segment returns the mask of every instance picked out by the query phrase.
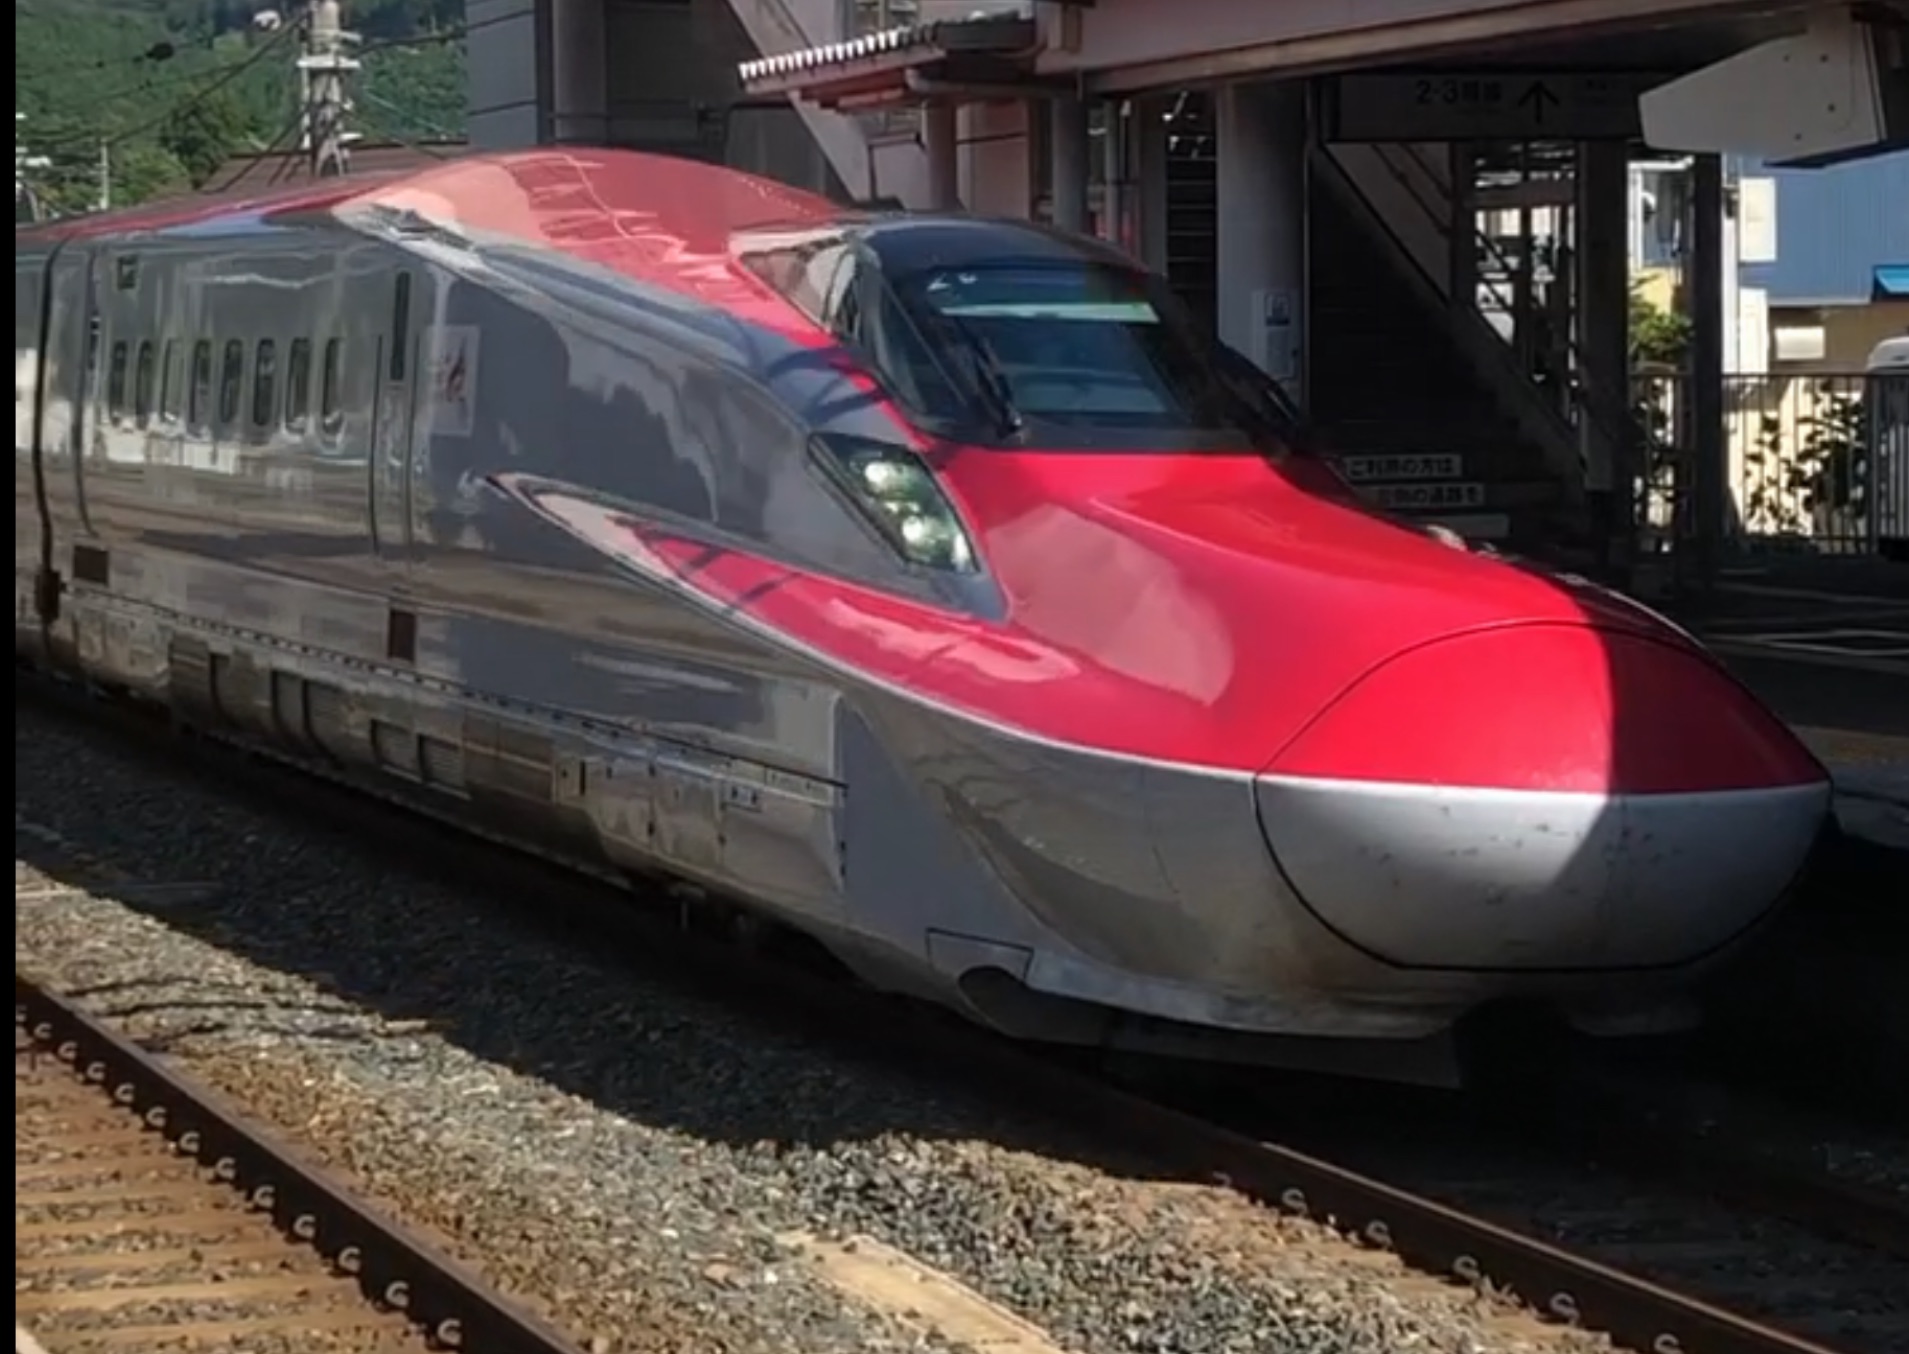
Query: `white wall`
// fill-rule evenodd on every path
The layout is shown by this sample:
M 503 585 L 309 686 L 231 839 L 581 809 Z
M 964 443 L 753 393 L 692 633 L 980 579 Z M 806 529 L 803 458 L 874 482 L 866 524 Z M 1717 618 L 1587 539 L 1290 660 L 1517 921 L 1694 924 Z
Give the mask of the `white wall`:
M 1026 218 L 1030 212 L 1031 172 L 1028 128 L 1029 104 L 1023 101 L 1007 101 L 964 108 L 958 124 L 961 199 L 966 208 L 978 214 Z
M 1296 402 L 1303 402 L 1303 356 L 1305 348 L 1306 106 L 1303 89 L 1296 82 L 1229 85 L 1215 97 L 1218 297 L 1219 336 L 1281 383 Z

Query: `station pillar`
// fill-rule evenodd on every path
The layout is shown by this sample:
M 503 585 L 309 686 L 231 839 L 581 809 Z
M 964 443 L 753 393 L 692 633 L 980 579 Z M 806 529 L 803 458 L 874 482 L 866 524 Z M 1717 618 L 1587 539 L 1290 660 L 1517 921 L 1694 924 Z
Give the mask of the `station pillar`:
M 1591 416 L 1580 421 L 1581 447 L 1587 494 L 1599 509 L 1599 532 L 1612 548 L 1605 563 L 1621 572 L 1629 568 L 1634 529 L 1635 448 L 1626 433 L 1630 418 L 1629 371 L 1628 146 L 1618 141 L 1583 142 L 1577 151 L 1575 220 L 1579 246 L 1575 255 L 1578 341 Z
M 1033 215 L 1032 204 L 1039 194 L 1031 145 L 1037 118 L 1046 115 L 1042 102 L 1035 100 L 1002 100 L 964 105 L 958 120 L 961 201 L 969 210 L 981 214 L 1028 218 Z
M 1295 402 L 1304 406 L 1306 179 L 1306 99 L 1300 82 L 1240 83 L 1220 88 L 1215 97 L 1218 319 L 1219 338 L 1252 360 L 1278 382 Z
M 1723 234 L 1725 203 L 1721 156 L 1708 152 L 1693 157 L 1691 173 L 1690 240 L 1686 274 L 1690 327 L 1691 430 L 1690 441 L 1690 534 L 1694 537 L 1697 592 L 1707 595 L 1716 580 L 1729 501 L 1728 452 L 1724 398 L 1725 343 Z
M 1089 228 L 1089 202 L 1088 123 L 1085 102 L 1076 95 L 1060 95 L 1049 100 L 1051 160 L 1051 219 L 1056 228 L 1086 234 Z
M 466 127 L 472 149 L 490 151 L 538 144 L 545 136 L 545 97 L 548 89 L 542 15 L 535 0 L 466 0 L 465 15 L 467 34 Z
M 922 135 L 927 165 L 929 208 L 938 211 L 954 210 L 961 207 L 958 119 L 958 106 L 945 102 L 930 102 L 922 110 Z
M 604 0 L 549 0 L 550 106 L 548 140 L 558 144 L 602 144 L 611 141 L 609 122 L 609 41 Z
M 1171 100 L 1162 96 L 1140 96 L 1133 103 L 1132 147 L 1134 212 L 1140 257 L 1147 267 L 1165 276 L 1168 266 L 1168 112 Z

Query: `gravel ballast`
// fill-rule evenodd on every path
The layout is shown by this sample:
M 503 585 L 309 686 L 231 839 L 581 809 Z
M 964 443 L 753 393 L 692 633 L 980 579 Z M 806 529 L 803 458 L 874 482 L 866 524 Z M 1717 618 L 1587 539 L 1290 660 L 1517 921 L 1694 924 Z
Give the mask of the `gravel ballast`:
M 597 1351 L 770 1354 L 951 1347 L 921 1321 L 846 1298 L 805 1261 L 797 1236 L 869 1235 L 967 1283 L 1075 1354 L 1587 1350 L 1608 1348 L 1602 1337 L 1550 1327 L 1216 1188 L 1154 1181 L 998 1103 L 780 1032 L 646 973 L 631 956 L 587 953 L 323 830 L 298 826 L 32 709 L 16 707 L 16 962 L 157 1048 L 361 1183 L 367 1192 Z M 75 850 L 99 856 L 140 886 L 206 883 L 207 889 L 67 888 L 34 865 Z

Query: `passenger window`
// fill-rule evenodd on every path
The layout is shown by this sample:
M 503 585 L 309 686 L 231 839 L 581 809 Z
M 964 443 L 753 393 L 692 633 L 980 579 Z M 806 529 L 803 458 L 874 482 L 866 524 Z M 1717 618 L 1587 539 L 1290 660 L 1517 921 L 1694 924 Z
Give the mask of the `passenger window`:
M 154 409 L 155 379 L 155 347 L 151 340 L 141 342 L 137 354 L 134 376 L 134 401 L 135 415 L 139 424 L 143 427 L 149 423 Z
M 288 430 L 302 431 L 307 423 L 310 407 L 311 363 L 311 340 L 300 338 L 291 342 L 288 358 L 285 424 Z
M 411 277 L 410 272 L 400 272 L 395 283 L 388 369 L 390 382 L 402 382 L 405 378 L 408 341 Z
M 128 364 L 128 345 L 124 340 L 114 341 L 110 352 L 107 392 L 108 414 L 116 420 L 125 414 L 126 408 Z
M 242 340 L 230 339 L 224 344 L 220 384 L 218 410 L 218 422 L 221 427 L 230 427 L 238 418 L 244 375 L 244 354 Z
M 189 391 L 188 424 L 195 431 L 204 431 L 212 390 L 212 365 L 211 342 L 202 338 L 194 343 Z
M 263 429 L 273 424 L 276 407 L 276 352 L 274 339 L 263 339 L 258 341 L 255 348 L 253 393 L 251 414 L 254 426 Z
M 327 341 L 324 353 L 321 377 L 320 408 L 322 430 L 328 434 L 336 434 L 343 427 L 343 416 L 340 383 L 341 377 L 341 340 L 334 338 Z
M 178 402 L 180 391 L 177 369 L 177 339 L 168 339 L 165 343 L 161 359 L 159 409 L 162 418 L 166 420 L 176 420 L 180 413 Z

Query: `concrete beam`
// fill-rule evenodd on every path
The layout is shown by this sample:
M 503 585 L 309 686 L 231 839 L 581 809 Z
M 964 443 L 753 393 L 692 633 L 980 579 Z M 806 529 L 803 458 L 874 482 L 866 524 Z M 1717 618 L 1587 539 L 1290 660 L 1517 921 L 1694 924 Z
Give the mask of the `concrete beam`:
M 1042 74 L 1080 74 L 1094 92 L 1124 92 L 1236 78 L 1261 73 L 1295 74 L 1431 57 L 1511 43 L 1667 24 L 1708 14 L 1752 11 L 1759 7 L 1740 0 L 1384 0 L 1284 0 L 1276 5 L 1227 0 L 1099 0 L 1095 7 L 1070 13 L 1078 39 L 1066 47 L 1051 42 L 1037 62 Z

